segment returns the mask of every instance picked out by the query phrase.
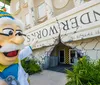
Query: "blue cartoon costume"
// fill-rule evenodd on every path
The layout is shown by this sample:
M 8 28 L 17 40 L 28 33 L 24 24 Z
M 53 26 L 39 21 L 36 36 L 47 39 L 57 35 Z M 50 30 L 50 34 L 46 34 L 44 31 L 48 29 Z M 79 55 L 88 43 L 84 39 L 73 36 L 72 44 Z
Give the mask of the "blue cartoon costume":
M 18 77 L 18 74 L 17 76 L 18 72 L 18 65 L 19 67 L 18 63 L 16 64 L 14 64 L 9 67 L 5 68 L 1 73 L 0 71 L 0 77 L 3 79 L 5 79 L 10 75 L 14 76 L 17 81 Z M 14 70 L 14 71 L 13 72 L 13 70 Z

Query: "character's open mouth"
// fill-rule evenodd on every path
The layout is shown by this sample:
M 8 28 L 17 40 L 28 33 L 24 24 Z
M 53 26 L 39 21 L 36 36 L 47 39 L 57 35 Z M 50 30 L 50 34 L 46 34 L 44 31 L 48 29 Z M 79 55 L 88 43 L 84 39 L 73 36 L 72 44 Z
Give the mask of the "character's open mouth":
M 3 54 L 8 57 L 13 57 L 17 56 L 18 52 L 18 50 L 16 50 L 14 51 L 8 52 L 4 52 Z

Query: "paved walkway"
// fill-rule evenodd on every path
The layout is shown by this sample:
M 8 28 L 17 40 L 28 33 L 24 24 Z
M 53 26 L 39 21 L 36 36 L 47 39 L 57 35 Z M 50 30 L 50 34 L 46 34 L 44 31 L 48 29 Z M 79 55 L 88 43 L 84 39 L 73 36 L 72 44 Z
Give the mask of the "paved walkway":
M 65 85 L 66 83 L 66 74 L 64 73 L 57 72 L 46 70 L 44 70 L 44 71 L 38 74 L 31 75 L 30 78 L 31 85 Z
M 71 70 L 72 70 L 72 65 L 66 64 L 63 64 L 53 67 L 48 68 L 48 70 L 59 72 L 66 73 L 66 69 Z

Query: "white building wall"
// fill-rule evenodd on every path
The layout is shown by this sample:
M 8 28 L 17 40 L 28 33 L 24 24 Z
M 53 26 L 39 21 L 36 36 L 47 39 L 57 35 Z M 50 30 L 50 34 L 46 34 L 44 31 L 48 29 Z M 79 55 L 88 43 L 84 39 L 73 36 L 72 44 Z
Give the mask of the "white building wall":
M 69 46 L 78 51 L 79 49 L 85 55 L 90 56 L 91 59 L 96 60 L 99 58 L 100 58 L 100 39 L 100 10 L 97 8 L 100 8 L 100 0 L 96 0 L 95 2 L 94 0 L 87 3 L 84 3 L 84 4 L 74 8 L 73 9 L 51 19 L 50 19 L 43 23 L 33 27 L 33 28 L 26 31 L 23 33 L 27 34 L 26 40 L 24 44 L 27 45 L 29 44 L 36 39 L 38 40 L 38 43 L 36 45 L 36 50 L 34 50 L 34 56 L 40 60 L 40 61 L 45 63 L 44 59 L 43 61 L 41 60 L 45 58 L 46 55 L 47 57 L 47 52 L 49 52 L 51 48 L 59 43 L 59 39 L 61 39 L 62 43 L 63 43 L 67 46 Z M 80 24 L 78 26 L 77 28 L 77 23 Z M 94 15 L 94 11 L 96 12 Z M 48 51 L 45 50 L 49 49 L 48 50 Z M 89 20 L 90 18 L 90 22 Z
M 54 46 L 49 46 L 51 47 L 43 47 L 39 49 L 34 50 L 32 55 L 34 56 L 34 60 L 35 58 L 38 62 L 38 64 L 42 65 L 44 69 L 45 68 L 48 68 L 49 66 L 50 61 L 49 61 L 50 59 L 50 55 L 51 53 L 54 48 Z
M 100 59 L 100 40 L 99 42 L 100 38 L 100 37 L 95 38 L 87 39 L 86 39 L 74 42 L 70 43 L 66 43 L 66 45 L 73 47 L 73 49 L 74 49 L 78 50 L 76 51 L 81 50 L 82 54 L 83 52 L 85 56 L 86 55 L 90 57 L 91 59 L 96 60 Z
M 33 28 L 26 31 L 25 30 L 25 34 L 27 34 L 26 40 L 24 44 L 27 45 L 29 44 L 36 39 L 38 40 L 38 42 L 36 46 L 36 49 L 41 49 L 41 48 L 46 46 L 47 47 L 55 45 L 59 42 L 59 36 L 63 43 L 67 43 L 66 45 L 71 46 L 73 48 L 79 49 L 86 52 L 85 53 L 85 54 L 90 55 L 92 59 L 97 59 L 97 57 L 99 57 L 99 51 L 97 51 L 100 49 L 98 41 L 100 40 L 97 37 L 100 36 L 100 14 L 99 16 L 100 10 L 97 8 L 100 8 L 100 0 L 95 0 L 97 1 L 91 1 L 73 9 L 64 13 L 49 20 L 41 24 L 34 27 L 34 30 Z M 98 56 L 96 57 L 95 57 L 97 53 L 98 53 Z M 78 26 L 77 28 L 77 23 L 80 24 Z M 97 38 L 91 39 L 94 37 L 96 37 Z M 96 53 L 94 49 L 95 49 L 97 50 Z M 94 11 L 96 12 L 94 15 Z M 41 53 L 41 55 L 43 54 L 45 53 Z M 69 41 L 71 43 L 68 43 Z M 90 18 L 90 22 L 89 20 Z M 91 50 L 93 51 L 90 51 Z M 95 54 L 92 54 L 93 53 Z

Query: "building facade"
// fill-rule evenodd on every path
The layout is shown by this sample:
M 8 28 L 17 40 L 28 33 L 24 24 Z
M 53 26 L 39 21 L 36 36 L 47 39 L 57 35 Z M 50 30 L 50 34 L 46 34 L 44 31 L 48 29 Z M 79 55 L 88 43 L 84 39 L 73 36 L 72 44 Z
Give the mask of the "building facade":
M 36 48 L 37 49 L 33 50 L 33 55 L 44 67 L 45 68 L 55 66 L 59 64 L 74 64 L 78 61 L 75 61 L 75 59 L 79 59 L 81 56 L 86 55 L 91 59 L 96 60 L 100 59 L 100 9 L 99 11 L 100 5 L 100 0 L 11 0 L 11 11 L 14 15 L 16 17 L 20 19 L 25 23 L 26 27 L 25 34 L 27 34 L 26 40 L 24 44 L 27 45 L 29 45 L 32 41 L 37 40 L 38 40 L 38 43 L 36 44 Z

